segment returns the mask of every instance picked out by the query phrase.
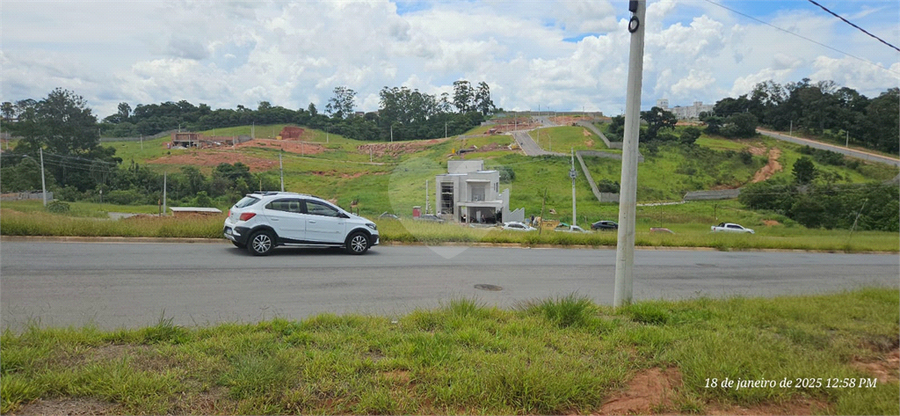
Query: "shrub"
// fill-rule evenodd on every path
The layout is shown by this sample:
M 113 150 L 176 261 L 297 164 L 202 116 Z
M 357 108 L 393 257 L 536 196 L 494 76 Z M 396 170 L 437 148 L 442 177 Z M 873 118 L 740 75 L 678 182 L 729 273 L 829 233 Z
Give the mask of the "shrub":
M 69 203 L 54 200 L 54 201 L 49 202 L 46 208 L 48 212 L 55 213 L 68 213 L 70 209 Z
M 145 196 L 134 189 L 129 189 L 127 190 L 113 190 L 108 192 L 105 199 L 109 203 L 119 205 L 128 205 L 141 204 L 145 202 Z

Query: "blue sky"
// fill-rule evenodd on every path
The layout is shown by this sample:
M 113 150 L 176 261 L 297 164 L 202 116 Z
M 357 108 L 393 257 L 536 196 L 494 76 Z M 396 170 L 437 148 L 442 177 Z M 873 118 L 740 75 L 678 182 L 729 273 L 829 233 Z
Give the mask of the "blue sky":
M 405 86 L 435 95 L 451 91 L 454 80 L 489 83 L 495 104 L 509 110 L 537 109 L 602 111 L 614 115 L 623 107 L 629 38 L 625 25 L 628 17 L 627 0 L 545 1 L 281 1 L 209 2 L 193 1 L 33 1 L 6 0 L 0 6 L 0 102 L 42 98 L 58 86 L 82 95 L 100 118 L 114 113 L 119 102 L 135 105 L 183 100 L 216 108 L 256 107 L 260 101 L 295 109 L 313 103 L 322 109 L 337 85 L 357 91 L 357 110 L 376 111 L 381 87 Z M 806 0 L 757 1 L 653 0 L 648 2 L 642 107 L 649 108 L 659 98 L 667 98 L 672 106 L 715 101 L 749 92 L 756 83 L 771 80 L 783 84 L 805 78 L 834 81 L 872 97 L 899 84 L 900 54 L 828 14 Z M 818 2 L 897 46 L 900 42 L 900 4 L 896 0 L 844 1 L 823 0 Z M 714 2 L 756 18 L 765 24 L 716 6 Z

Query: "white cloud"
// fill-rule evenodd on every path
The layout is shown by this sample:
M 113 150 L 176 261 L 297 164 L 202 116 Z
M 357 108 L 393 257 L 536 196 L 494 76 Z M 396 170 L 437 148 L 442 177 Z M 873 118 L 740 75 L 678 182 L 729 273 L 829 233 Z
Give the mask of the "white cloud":
M 385 0 L 328 2 L 230 1 L 93 2 L 89 1 L 30 2 L 11 0 L 3 2 L 0 101 L 44 98 L 53 88 L 64 87 L 84 96 L 100 118 L 115 112 L 119 101 L 134 105 L 182 100 L 219 108 L 252 107 L 262 100 L 290 108 L 306 108 L 311 101 L 322 109 L 337 85 L 356 90 L 358 110 L 377 110 L 382 87 L 405 86 L 435 95 L 452 90 L 453 80 L 486 81 L 491 87 L 495 104 L 507 109 L 599 110 L 615 115 L 623 108 L 630 36 L 626 29 L 628 3 L 611 1 L 459 2 L 412 2 L 399 5 Z M 900 67 L 894 51 L 806 4 L 761 2 L 745 12 L 829 47 L 825 47 L 736 14 L 708 2 L 665 0 L 650 2 L 647 10 L 643 99 L 646 108 L 664 96 L 675 106 L 748 93 L 756 83 L 771 79 L 782 84 L 803 78 L 830 79 L 871 96 L 896 85 Z M 900 30 L 881 1 L 855 2 L 849 15 L 896 43 Z M 886 68 L 848 57 L 835 48 Z

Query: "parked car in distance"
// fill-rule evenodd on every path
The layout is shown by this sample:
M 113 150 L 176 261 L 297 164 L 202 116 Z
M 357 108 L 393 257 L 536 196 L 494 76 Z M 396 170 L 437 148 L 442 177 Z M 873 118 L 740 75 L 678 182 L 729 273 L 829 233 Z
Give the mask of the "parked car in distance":
M 526 224 L 521 222 L 506 222 L 500 227 L 504 230 L 523 231 L 536 231 L 537 229 Z
M 570 226 L 561 224 L 555 228 L 554 231 L 561 232 L 583 233 L 588 232 L 579 226 L 576 225 Z
M 267 255 L 276 247 L 281 246 L 336 247 L 344 248 L 350 254 L 364 254 L 371 247 L 379 244 L 379 234 L 375 223 L 367 219 L 350 213 L 318 197 L 290 192 L 254 192 L 247 195 L 231 207 L 223 227 L 224 236 L 239 248 L 244 248 L 254 255 Z
M 442 223 L 444 222 L 444 219 L 438 216 L 431 214 L 423 214 L 418 217 L 413 217 L 414 220 Z
M 595 222 L 591 225 L 591 230 L 618 230 L 618 224 L 613 221 L 604 220 L 599 221 Z
M 718 225 L 711 227 L 711 232 L 725 232 L 744 233 L 755 234 L 754 229 L 746 228 L 738 224 L 732 223 L 727 223 L 723 222 Z

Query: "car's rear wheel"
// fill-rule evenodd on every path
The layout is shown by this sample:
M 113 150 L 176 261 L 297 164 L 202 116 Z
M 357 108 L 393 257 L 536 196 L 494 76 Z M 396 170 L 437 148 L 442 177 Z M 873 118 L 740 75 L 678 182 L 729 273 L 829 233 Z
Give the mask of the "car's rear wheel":
M 351 254 L 358 255 L 364 254 L 369 249 L 370 245 L 370 241 L 368 235 L 362 232 L 358 231 L 351 234 L 347 239 L 345 247 L 346 251 Z
M 268 231 L 263 230 L 255 232 L 251 236 L 247 248 L 252 255 L 261 256 L 269 254 L 276 244 L 272 233 Z

